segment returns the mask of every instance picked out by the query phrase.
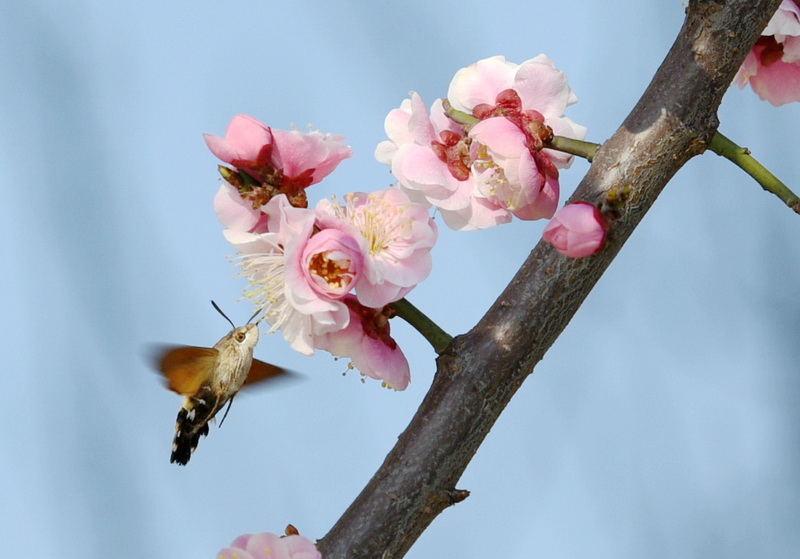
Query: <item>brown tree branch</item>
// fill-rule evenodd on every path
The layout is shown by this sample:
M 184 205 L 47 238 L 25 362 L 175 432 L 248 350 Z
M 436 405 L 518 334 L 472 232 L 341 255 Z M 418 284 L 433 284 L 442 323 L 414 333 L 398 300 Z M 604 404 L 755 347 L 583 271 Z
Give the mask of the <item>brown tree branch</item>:
M 738 67 L 781 0 L 696 0 L 689 3 L 686 20 L 674 44 L 640 101 L 612 138 L 599 149 L 591 167 L 571 199 L 600 203 L 623 192 L 627 195 L 601 254 L 582 259 L 567 259 L 540 241 L 510 284 L 473 330 L 456 338 L 438 361 L 438 369 L 431 387 L 414 418 L 371 481 L 318 546 L 326 559 L 350 557 L 401 558 L 435 517 L 449 505 L 465 497 L 454 486 L 507 403 L 565 327 L 671 177 L 694 155 L 702 153 L 718 127 L 716 110 Z

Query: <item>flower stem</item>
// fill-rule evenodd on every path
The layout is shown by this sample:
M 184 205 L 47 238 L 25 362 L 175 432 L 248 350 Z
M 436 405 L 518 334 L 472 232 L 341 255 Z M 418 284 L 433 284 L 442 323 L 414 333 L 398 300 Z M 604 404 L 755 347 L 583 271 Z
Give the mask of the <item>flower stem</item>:
M 441 355 L 454 339 L 443 330 L 410 302 L 404 298 L 391 304 L 397 315 L 407 322 L 428 340 L 438 355 Z
M 583 141 L 571 138 L 558 136 L 554 136 L 551 141 L 547 143 L 545 147 L 575 155 L 585 158 L 591 163 L 600 145 L 590 142 Z
M 468 130 L 480 121 L 479 119 L 467 113 L 453 108 L 448 99 L 443 99 L 442 102 L 443 108 L 446 114 L 450 119 L 463 126 Z
M 716 132 L 708 146 L 709 150 L 729 160 L 738 166 L 757 181 L 765 191 L 773 193 L 795 212 L 800 214 L 800 198 L 790 189 L 754 158 L 753 158 L 749 149 L 741 147 L 719 132 Z

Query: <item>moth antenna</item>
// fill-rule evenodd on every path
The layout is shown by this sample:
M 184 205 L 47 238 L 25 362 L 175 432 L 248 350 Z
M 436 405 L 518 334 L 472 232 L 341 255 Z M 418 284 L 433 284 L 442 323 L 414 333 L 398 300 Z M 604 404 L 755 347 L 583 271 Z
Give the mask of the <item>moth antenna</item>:
M 257 315 L 263 311 L 263 306 L 262 308 L 258 308 L 250 318 L 248 319 L 247 324 L 249 324 Z M 261 319 L 258 319 L 260 320 L 256 323 L 257 325 L 259 321 L 260 322 Z
M 229 318 L 220 308 L 216 303 L 215 301 L 211 300 L 211 302 L 213 306 L 231 325 L 234 330 L 236 328 L 234 324 Z
M 228 405 L 219 424 L 218 428 L 221 428 L 228 413 L 231 407 L 235 394 L 232 396 L 228 402 Z

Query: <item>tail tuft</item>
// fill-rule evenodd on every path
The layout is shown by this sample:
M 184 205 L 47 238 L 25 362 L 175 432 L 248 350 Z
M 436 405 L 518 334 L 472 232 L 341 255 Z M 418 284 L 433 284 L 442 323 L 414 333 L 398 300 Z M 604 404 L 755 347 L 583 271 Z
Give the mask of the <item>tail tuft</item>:
M 216 399 L 210 398 L 208 394 L 203 394 L 204 398 L 187 397 L 177 416 L 176 425 L 176 433 L 174 438 L 170 462 L 185 465 L 189 462 L 190 458 L 198 443 L 201 436 L 205 436 L 209 433 L 208 422 L 217 410 Z

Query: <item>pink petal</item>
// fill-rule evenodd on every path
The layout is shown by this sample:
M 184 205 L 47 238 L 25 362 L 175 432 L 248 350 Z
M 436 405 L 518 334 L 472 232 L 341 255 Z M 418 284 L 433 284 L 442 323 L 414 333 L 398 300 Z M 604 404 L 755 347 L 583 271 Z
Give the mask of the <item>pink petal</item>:
M 503 56 L 494 56 L 480 61 L 457 72 L 450 83 L 447 97 L 455 109 L 471 113 L 473 108 L 479 104 L 495 104 L 497 95 L 502 91 L 513 87 L 514 77 L 518 65 L 507 61 Z
M 577 102 L 577 98 L 570 88 L 566 75 L 562 71 L 557 69 L 551 60 L 546 55 L 541 55 L 520 65 L 515 78 L 514 87 L 522 100 L 523 109 L 528 110 L 532 109 L 538 111 L 547 118 L 562 116 L 567 106 Z
M 226 228 L 241 231 L 249 231 L 253 229 L 258 222 L 261 216 L 261 212 L 252 208 L 252 204 L 248 201 L 241 198 L 237 189 L 228 183 L 223 183 L 214 199 L 214 209 L 218 219 Z
M 345 144 L 343 136 L 327 135 L 318 132 L 304 133 L 297 131 L 273 130 L 275 149 L 273 156 L 276 167 L 281 168 L 285 176 L 289 178 L 297 177 L 308 171 L 313 170 L 312 184 L 319 182 L 334 170 L 339 163 L 353 154 L 351 148 Z
M 250 161 L 256 161 L 263 147 L 272 142 L 272 135 L 269 127 L 252 117 L 247 115 L 240 114 L 233 117 L 228 127 L 225 140 L 236 150 L 239 159 Z
M 750 82 L 755 92 L 763 99 L 768 101 L 775 106 L 780 106 L 792 102 L 800 101 L 800 64 L 788 64 L 779 60 L 767 66 L 761 66 L 756 74 L 750 78 Z
M 411 115 L 408 124 L 408 129 L 416 144 L 427 146 L 433 141 L 439 140 L 434 130 L 427 107 L 419 94 L 411 91 Z
M 470 197 L 470 203 L 467 207 L 457 211 L 441 210 L 442 216 L 449 227 L 458 231 L 467 231 L 487 229 L 502 224 L 511 222 L 511 214 L 506 210 L 491 202 L 485 198 L 475 197 Z
M 224 162 L 231 164 L 233 161 L 238 159 L 238 154 L 236 150 L 228 141 L 221 137 L 211 134 L 204 134 L 204 138 L 208 148 L 217 158 Z
M 470 130 L 470 136 L 489 148 L 493 156 L 498 156 L 503 159 L 519 159 L 524 152 L 528 152 L 524 134 L 519 127 L 504 117 L 492 117 L 478 123 Z

